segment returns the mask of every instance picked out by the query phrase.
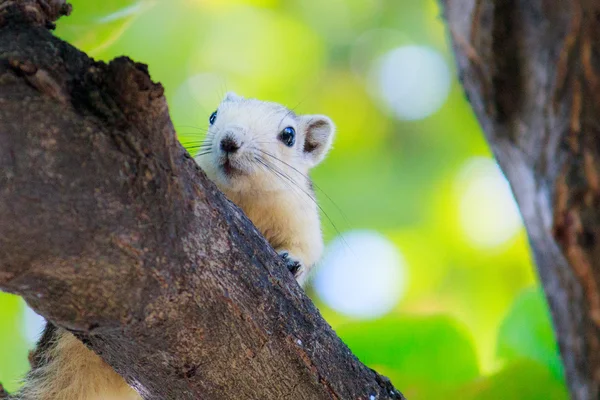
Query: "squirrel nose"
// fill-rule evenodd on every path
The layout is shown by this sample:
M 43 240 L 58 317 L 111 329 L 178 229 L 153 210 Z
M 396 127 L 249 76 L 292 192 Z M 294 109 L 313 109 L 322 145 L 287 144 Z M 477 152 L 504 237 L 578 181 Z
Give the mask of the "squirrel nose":
M 232 137 L 228 136 L 227 136 L 221 140 L 220 145 L 221 150 L 225 152 L 226 153 L 235 153 L 240 147 L 237 143 Z

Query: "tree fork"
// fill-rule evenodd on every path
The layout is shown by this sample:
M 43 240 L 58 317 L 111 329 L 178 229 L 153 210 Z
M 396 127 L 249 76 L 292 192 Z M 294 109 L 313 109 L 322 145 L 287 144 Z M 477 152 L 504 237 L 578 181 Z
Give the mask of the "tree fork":
M 0 289 L 21 295 L 33 309 L 54 323 L 73 332 L 148 399 L 404 399 L 388 380 L 360 363 L 335 334 L 286 269 L 278 256 L 243 213 L 215 188 L 176 139 L 161 85 L 151 82 L 146 67 L 121 57 L 107 64 L 95 61 L 47 32 L 57 18 L 71 12 L 64 0 L 0 0 Z
M 595 66 L 599 65 L 600 43 L 600 0 L 443 0 L 459 73 L 464 89 L 499 164 L 509 181 L 521 211 L 542 283 L 548 300 L 572 398 L 576 400 L 597 400 L 600 395 L 600 211 L 600 80 Z

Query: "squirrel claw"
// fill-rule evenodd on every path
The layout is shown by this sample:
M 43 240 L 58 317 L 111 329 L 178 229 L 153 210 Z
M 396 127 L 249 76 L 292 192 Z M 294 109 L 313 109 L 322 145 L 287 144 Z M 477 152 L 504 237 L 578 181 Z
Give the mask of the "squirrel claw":
M 302 262 L 294 258 L 286 251 L 285 251 L 278 252 L 285 262 L 288 269 L 292 274 L 296 277 L 298 273 L 302 267 Z

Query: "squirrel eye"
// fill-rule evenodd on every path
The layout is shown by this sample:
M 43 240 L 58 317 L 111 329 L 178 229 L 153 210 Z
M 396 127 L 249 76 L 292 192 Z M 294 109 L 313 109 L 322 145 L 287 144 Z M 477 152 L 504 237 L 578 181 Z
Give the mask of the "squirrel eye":
M 210 115 L 209 120 L 210 125 L 213 125 L 216 120 L 217 115 L 217 111 L 215 111 Z
M 295 144 L 295 139 L 296 133 L 294 128 L 292 127 L 287 127 L 282 130 L 282 131 L 279 136 L 279 138 L 286 146 L 291 147 Z

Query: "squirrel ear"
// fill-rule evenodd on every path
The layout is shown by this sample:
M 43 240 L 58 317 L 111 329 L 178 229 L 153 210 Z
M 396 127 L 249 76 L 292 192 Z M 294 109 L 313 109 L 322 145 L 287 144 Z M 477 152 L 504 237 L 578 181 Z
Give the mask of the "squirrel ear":
M 303 152 L 311 167 L 314 167 L 322 161 L 329 150 L 331 146 L 333 139 L 335 127 L 332 121 L 329 117 L 322 115 L 305 115 L 300 117 L 301 126 L 305 134 L 305 138 Z
M 228 91 L 225 96 L 224 101 L 236 101 L 243 100 L 243 97 L 238 95 L 235 93 L 231 91 Z

